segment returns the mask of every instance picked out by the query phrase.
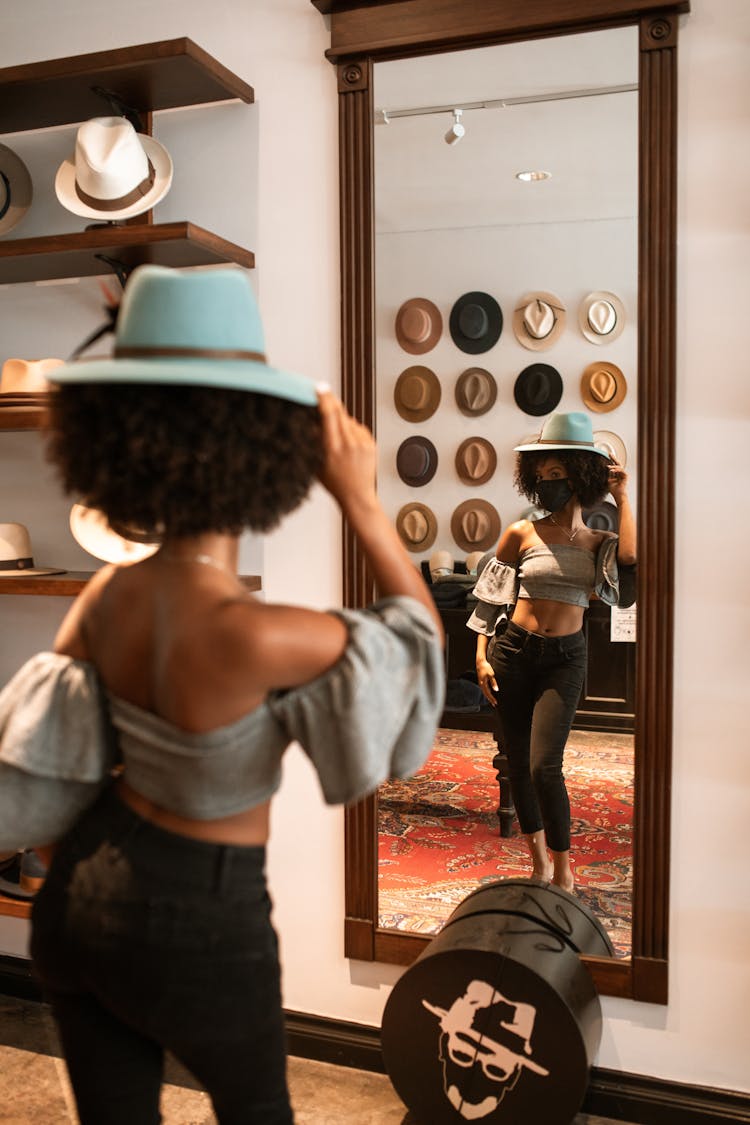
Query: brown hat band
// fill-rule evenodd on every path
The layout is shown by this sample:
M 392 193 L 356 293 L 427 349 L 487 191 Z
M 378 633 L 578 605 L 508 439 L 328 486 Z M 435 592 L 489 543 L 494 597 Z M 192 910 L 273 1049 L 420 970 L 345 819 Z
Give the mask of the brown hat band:
M 76 196 L 86 205 L 100 211 L 114 211 L 131 205 L 146 195 L 153 186 L 156 174 L 153 164 L 149 158 L 147 176 L 127 194 L 113 199 L 102 199 L 91 195 L 84 191 L 76 180 L 75 185 Z
M 0 571 L 16 570 L 33 569 L 34 565 L 33 557 L 27 557 L 10 560 L 0 560 Z
M 251 360 L 266 363 L 266 357 L 264 353 L 240 349 L 222 349 L 200 348 L 176 346 L 126 346 L 115 346 L 114 353 L 114 358 L 146 358 L 161 357 L 231 359 Z

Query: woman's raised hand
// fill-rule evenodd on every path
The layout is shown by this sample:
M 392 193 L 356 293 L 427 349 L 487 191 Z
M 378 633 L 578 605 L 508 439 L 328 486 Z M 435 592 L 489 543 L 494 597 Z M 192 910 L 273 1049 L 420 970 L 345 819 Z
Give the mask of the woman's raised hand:
M 375 481 L 377 455 L 375 441 L 369 429 L 350 415 L 340 400 L 326 388 L 318 387 L 319 408 L 323 425 L 324 462 L 319 476 L 322 484 L 340 504 L 344 505 L 353 501 L 364 501 L 377 504 Z

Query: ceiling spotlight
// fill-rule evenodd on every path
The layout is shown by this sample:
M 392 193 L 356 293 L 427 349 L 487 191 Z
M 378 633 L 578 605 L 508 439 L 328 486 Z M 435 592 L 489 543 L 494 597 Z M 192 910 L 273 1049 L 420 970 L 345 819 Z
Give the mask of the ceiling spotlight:
M 516 173 L 516 178 L 523 182 L 535 182 L 545 180 L 551 178 L 551 172 L 540 170 L 529 170 Z
M 444 137 L 446 143 L 450 145 L 456 144 L 465 134 L 465 128 L 461 123 L 462 109 L 453 109 L 454 122 Z

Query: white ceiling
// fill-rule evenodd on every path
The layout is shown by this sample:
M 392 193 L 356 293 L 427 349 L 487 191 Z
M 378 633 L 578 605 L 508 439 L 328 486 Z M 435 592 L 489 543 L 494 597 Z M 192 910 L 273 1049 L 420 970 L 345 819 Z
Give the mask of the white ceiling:
M 630 92 L 464 111 L 465 137 L 450 147 L 443 139 L 453 120 L 451 112 L 394 118 L 387 124 L 379 124 L 383 109 L 390 111 L 638 83 L 637 28 L 628 28 L 380 63 L 375 66 L 375 163 L 376 227 L 377 233 L 633 217 L 637 212 L 638 175 L 637 160 L 638 94 Z M 551 171 L 552 179 L 522 184 L 514 174 L 527 168 Z

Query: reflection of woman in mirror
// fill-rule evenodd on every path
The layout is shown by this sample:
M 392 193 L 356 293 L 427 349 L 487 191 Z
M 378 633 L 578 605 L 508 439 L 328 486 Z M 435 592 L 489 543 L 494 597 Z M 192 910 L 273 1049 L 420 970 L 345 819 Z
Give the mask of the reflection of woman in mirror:
M 508 526 L 473 590 L 479 602 L 467 625 L 478 633 L 476 663 L 479 684 L 488 701 L 496 706 L 516 812 L 532 858 L 534 875 L 571 891 L 574 883 L 570 862 L 570 807 L 562 770 L 564 750 L 577 707 L 586 667 L 586 644 L 582 628 L 584 612 L 593 596 L 611 605 L 632 603 L 633 597 L 624 591 L 626 577 L 632 581 L 636 552 L 635 521 L 627 495 L 627 472 L 594 444 L 590 419 L 583 413 L 551 414 L 537 441 L 518 447 L 514 482 L 518 492 L 550 514 L 535 520 L 523 519 Z M 609 492 L 618 507 L 619 533 L 588 528 L 581 510 L 601 502 Z

